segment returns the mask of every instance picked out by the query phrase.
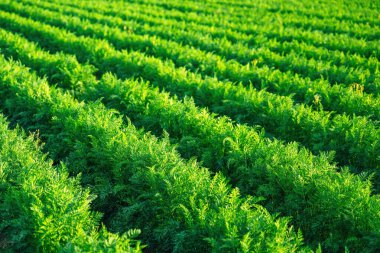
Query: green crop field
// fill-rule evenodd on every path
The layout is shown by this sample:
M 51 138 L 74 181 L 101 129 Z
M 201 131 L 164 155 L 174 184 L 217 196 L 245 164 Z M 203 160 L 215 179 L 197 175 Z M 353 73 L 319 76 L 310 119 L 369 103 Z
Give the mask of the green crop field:
M 380 0 L 112 0 L 0 0 L 0 252 L 215 252 L 270 252 L 277 253 L 300 252 L 380 252 Z

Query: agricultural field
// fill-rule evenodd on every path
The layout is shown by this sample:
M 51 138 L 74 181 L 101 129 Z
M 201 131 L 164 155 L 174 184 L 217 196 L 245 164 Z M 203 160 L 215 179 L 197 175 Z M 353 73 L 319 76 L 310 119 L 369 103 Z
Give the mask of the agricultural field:
M 380 0 L 187 0 L 183 1 L 167 0 L 0 0 L 0 252 L 335 252 L 380 252 Z

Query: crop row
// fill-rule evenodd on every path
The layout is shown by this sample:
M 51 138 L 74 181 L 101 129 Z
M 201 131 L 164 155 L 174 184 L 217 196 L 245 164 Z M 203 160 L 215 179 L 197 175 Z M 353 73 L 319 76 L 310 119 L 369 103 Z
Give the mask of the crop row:
M 250 9 L 250 15 L 245 15 L 244 18 L 234 16 L 235 10 L 231 13 L 225 14 L 223 19 L 218 18 L 222 13 L 223 9 L 207 14 L 202 14 L 198 12 L 184 12 L 173 9 L 168 10 L 156 5 L 149 3 L 130 3 L 126 4 L 111 2 L 106 2 L 102 1 L 101 4 L 108 6 L 112 9 L 119 9 L 132 8 L 141 13 L 153 13 L 154 16 L 169 17 L 181 21 L 194 22 L 198 24 L 213 26 L 220 28 L 229 29 L 240 32 L 243 32 L 248 35 L 256 32 L 255 26 L 264 24 L 268 22 L 278 21 L 285 26 L 296 27 L 305 30 L 319 30 L 325 33 L 338 34 L 345 34 L 359 39 L 374 40 L 379 38 L 378 32 L 380 27 L 370 25 L 369 23 L 359 24 L 344 20 L 338 20 L 334 18 L 314 18 L 301 14 L 285 12 L 281 13 L 281 17 L 273 15 L 266 15 L 268 11 L 274 8 L 266 2 L 257 3 L 256 6 Z M 232 4 L 229 2 L 227 6 Z M 74 3 L 78 4 L 79 2 Z
M 330 81 L 346 82 L 350 84 L 355 80 L 360 83 L 365 83 L 364 80 L 370 78 L 368 81 L 370 81 L 374 73 L 378 72 L 378 60 L 372 57 L 368 60 L 354 55 L 345 55 L 341 53 L 327 50 L 323 48 L 315 48 L 303 43 L 301 45 L 295 41 L 282 43 L 271 40 L 269 44 L 269 49 L 278 53 L 283 53 L 285 48 L 286 53 L 292 53 L 285 61 L 278 55 L 272 53 L 265 48 L 266 54 L 260 53 L 264 48 L 252 50 L 242 45 L 235 45 L 225 40 L 211 39 L 207 34 L 213 34 L 213 28 L 208 29 L 206 36 L 198 34 L 199 29 L 194 29 L 197 33 L 184 31 L 184 27 L 169 31 L 173 24 L 171 21 L 159 20 L 146 16 L 142 18 L 138 16 L 139 21 L 144 24 L 141 33 L 145 34 L 149 34 L 171 40 L 175 39 L 189 45 L 193 45 L 204 50 L 215 52 L 228 59 L 237 59 L 244 63 L 249 63 L 253 60 L 258 65 L 262 65 L 266 64 L 285 70 L 293 68 L 300 73 L 305 72 L 304 66 L 300 63 L 319 71 L 314 72 L 306 71 L 304 75 L 310 74 L 316 78 L 316 72 L 326 76 L 329 71 L 334 74 L 328 77 Z M 328 61 L 323 64 L 324 69 L 317 65 L 305 62 L 305 59 L 296 56 L 295 51 L 298 55 L 303 54 L 312 59 L 324 59 Z M 113 10 L 107 13 L 111 16 L 118 15 L 124 20 L 136 15 L 134 12 L 128 13 Z M 335 70 L 329 67 L 330 61 L 332 65 L 339 64 L 345 65 L 349 69 L 339 68 Z M 356 72 L 351 70 L 361 65 L 365 71 Z M 132 24 L 133 32 L 139 32 L 138 24 Z M 99 5 L 98 8 L 92 8 L 90 12 L 99 12 Z M 121 27 L 129 27 L 123 20 Z M 340 75 L 334 75 L 337 70 Z M 155 26 L 146 26 L 150 23 Z M 283 47 L 284 43 L 288 46 Z M 225 30 L 220 32 L 224 34 Z M 255 40 L 259 39 L 255 36 Z M 263 43 L 259 43 L 261 47 Z M 87 6 L 85 8 L 91 8 Z
M 363 224 L 369 224 L 379 215 L 374 212 L 380 203 L 375 197 L 370 197 L 370 184 L 344 171 L 337 174 L 335 167 L 329 164 L 327 156 L 314 157 L 304 149 L 299 149 L 296 144 L 284 145 L 276 141 L 269 141 L 251 128 L 243 126 L 235 126 L 225 118 L 217 119 L 206 111 L 198 109 L 189 99 L 181 102 L 165 93 L 161 93 L 147 84 L 139 81 L 128 80 L 124 82 L 107 73 L 99 82 L 92 73 L 94 69 L 88 65 L 81 65 L 72 57 L 60 53 L 52 55 L 39 49 L 33 44 L 19 36 L 1 32 L 3 39 L 0 45 L 9 49 L 3 52 L 9 57 L 19 59 L 35 70 L 42 76 L 46 75 L 52 83 L 57 83 L 60 87 L 70 90 L 79 100 L 94 101 L 100 99 L 107 106 L 127 115 L 135 125 L 149 130 L 158 135 L 164 130 L 169 133 L 171 142 L 177 143 L 178 150 L 184 158 L 197 157 L 202 163 L 216 172 L 221 171 L 230 178 L 232 183 L 238 187 L 244 195 L 253 193 L 266 197 L 265 204 L 270 211 L 292 216 L 292 223 L 303 230 L 306 239 L 313 245 L 321 242 L 324 248 L 334 248 L 349 245 L 353 248 L 377 242 L 366 241 L 361 235 L 371 236 L 378 227 L 375 223 L 373 229 Z M 351 226 L 342 229 L 341 225 L 352 221 L 354 216 L 357 221 Z M 339 216 L 341 212 L 349 213 L 353 216 Z M 346 238 L 358 238 L 351 244 Z
M 126 6 L 122 9 L 125 11 L 120 11 L 119 8 L 109 8 L 108 5 L 97 2 L 97 6 L 91 5 L 89 1 L 86 5 L 75 3 L 77 4 L 70 3 L 70 5 L 75 6 L 95 12 L 101 12 L 111 16 L 117 16 L 123 18 L 123 20 L 130 20 L 133 16 L 133 20 L 139 20 L 144 23 L 148 23 L 152 26 L 149 28 L 153 29 L 153 26 L 159 26 L 159 24 L 166 24 L 168 29 L 174 25 L 176 27 L 180 30 L 187 29 L 183 22 L 176 22 L 172 20 L 163 18 L 157 18 L 157 13 L 148 9 L 144 9 L 144 14 L 136 13 L 136 9 L 132 9 Z M 199 41 L 205 40 L 208 34 L 214 35 L 221 34 L 223 38 L 228 35 L 228 30 L 215 28 L 211 23 L 211 27 L 205 31 L 205 35 L 193 33 L 193 37 L 200 37 Z M 308 53 L 317 58 L 321 58 L 332 62 L 339 52 L 329 50 L 327 51 L 334 56 L 329 59 L 326 55 L 318 53 L 321 49 L 326 50 L 328 49 L 321 47 L 315 48 L 312 50 L 308 49 Z M 366 61 L 371 61 L 367 64 L 375 64 L 377 61 L 377 67 L 378 61 L 373 57 L 368 59 L 354 55 L 346 54 L 349 58 L 354 56 L 358 59 L 351 64 L 346 66 L 356 67 L 361 65 L 366 66 Z M 275 42 L 271 39 L 267 46 L 272 50 L 278 50 L 278 46 L 284 43 L 291 44 L 294 42 Z M 264 37 L 255 36 L 250 40 L 257 41 L 259 46 L 268 41 L 263 40 Z M 193 24 L 195 31 L 203 30 L 200 27 Z M 212 48 L 212 51 L 220 51 L 220 49 Z M 280 51 L 286 53 L 292 52 L 289 50 L 287 51 Z M 246 49 L 244 53 L 250 53 Z M 186 24 L 190 23 L 186 19 Z M 241 55 L 236 55 L 243 59 Z M 310 49 L 312 45 L 308 45 Z M 347 60 L 343 62 L 348 62 Z M 214 44 L 218 43 L 211 43 Z
M 328 79 L 332 83 L 336 82 L 350 84 L 357 82 L 364 84 L 373 82 L 378 83 L 378 80 L 374 80 L 374 73 L 378 73 L 378 60 L 371 56 L 369 60 L 358 56 L 349 54 L 345 55 L 331 50 L 327 53 L 325 48 L 314 48 L 309 45 L 302 43 L 303 47 L 300 48 L 298 41 L 286 42 L 287 47 L 283 47 L 284 42 L 257 36 L 253 38 L 257 43 L 257 47 L 253 50 L 242 44 L 232 44 L 225 40 L 213 39 L 208 36 L 216 32 L 215 27 L 207 27 L 204 35 L 199 34 L 201 27 L 194 27 L 193 31 L 197 31 L 197 34 L 191 31 L 185 31 L 189 24 L 187 23 L 174 23 L 169 20 L 152 18 L 153 13 L 143 16 L 136 15 L 134 9 L 126 13 L 125 7 L 122 12 L 115 9 L 106 12 L 112 16 L 116 15 L 128 20 L 133 16 L 137 17 L 141 24 L 134 23 L 129 26 L 127 22 L 123 21 L 120 27 L 133 27 L 132 31 L 135 33 L 148 34 L 171 40 L 174 38 L 183 43 L 196 46 L 204 50 L 209 51 L 216 52 L 228 59 L 235 59 L 239 60 L 243 63 L 248 63 L 255 59 L 258 65 L 267 65 L 279 68 L 284 71 L 290 69 L 305 76 L 309 76 L 314 79 L 323 76 Z M 90 7 L 88 3 L 83 9 L 88 9 L 93 13 L 102 10 L 98 4 L 94 7 Z M 309 61 L 297 55 L 304 52 L 307 49 L 305 54 L 313 61 Z M 272 51 L 282 54 L 284 49 L 287 56 L 283 57 L 270 51 Z M 226 30 L 219 30 L 218 33 L 225 37 Z M 335 66 L 333 65 L 343 63 L 347 68 Z M 327 60 L 317 64 L 315 60 L 321 61 L 321 58 Z M 356 70 L 361 64 L 364 70 Z M 293 43 L 299 48 L 292 48 Z M 148 22 L 153 26 L 147 26 Z M 271 30 L 269 27 L 263 30 Z M 176 29 L 171 28 L 174 24 Z M 263 47 L 265 44 L 268 48 Z
M 64 160 L 72 174 L 82 173 L 81 184 L 91 186 L 92 191 L 99 197 L 92 202 L 94 208 L 105 213 L 104 221 L 112 231 L 125 231 L 131 227 L 141 228 L 144 241 L 153 249 L 159 251 L 186 252 L 225 252 L 280 251 L 293 252 L 301 249 L 302 240 L 300 234 L 287 227 L 288 219 L 271 217 L 266 210 L 256 203 L 257 199 L 240 197 L 237 189 L 230 189 L 222 175 L 211 176 L 209 170 L 199 167 L 195 161 L 184 162 L 166 138 L 160 141 L 150 135 L 138 130 L 132 125 L 124 126 L 121 118 L 113 111 L 105 109 L 100 103 L 79 103 L 68 94 L 49 86 L 47 82 L 29 73 L 27 69 L 17 64 L 0 59 L 2 67 L 0 71 L 1 107 L 12 122 L 18 123 L 27 130 L 38 130 L 46 143 L 44 148 L 55 162 Z
M 229 116 L 235 120 L 252 124 L 260 124 L 269 132 L 282 139 L 293 141 L 299 141 L 317 153 L 322 150 L 336 150 L 336 160 L 342 164 L 349 164 L 361 170 L 370 170 L 378 168 L 378 140 L 379 132 L 374 123 L 364 117 L 349 117 L 345 115 L 338 115 L 333 117 L 328 113 L 321 111 L 314 111 L 310 108 L 303 105 L 293 105 L 292 101 L 288 98 L 275 95 L 263 91 L 259 92 L 252 88 L 248 89 L 228 83 L 221 83 L 212 78 L 201 79 L 198 75 L 188 72 L 184 69 L 177 69 L 169 62 L 164 62 L 137 52 L 116 51 L 108 42 L 85 37 L 78 37 L 69 32 L 12 14 L 1 11 L 0 24 L 22 34 L 53 52 L 61 51 L 76 55 L 79 61 L 84 62 L 88 61 L 99 69 L 98 73 L 102 74 L 108 71 L 114 72 L 121 78 L 140 76 L 150 81 L 155 85 L 181 97 L 188 95 L 193 97 L 196 103 L 201 106 L 209 107 L 211 111 Z
M 340 21 L 346 21 L 348 20 L 354 23 L 362 24 L 366 24 L 368 23 L 375 26 L 379 26 L 380 22 L 376 20 L 377 14 L 376 9 L 373 10 L 367 6 L 363 8 L 353 7 L 357 10 L 364 9 L 365 15 L 359 11 L 353 13 L 351 8 L 346 8 L 346 12 L 339 15 L 337 15 L 337 11 L 341 12 L 346 5 L 332 5 L 331 2 L 326 3 L 323 9 L 320 2 L 316 5 L 312 3 L 305 1 L 301 3 L 298 1 L 288 1 L 289 5 L 285 2 L 272 1 L 269 6 L 262 8 L 264 9 L 270 12 L 279 12 L 280 14 L 289 13 L 294 13 L 314 18 L 316 17 L 320 19 L 330 18 L 334 18 Z M 188 2 L 184 3 L 152 0 L 147 1 L 135 0 L 133 2 L 159 6 L 168 10 L 175 10 L 183 12 L 183 13 L 194 12 L 205 15 L 212 15 L 216 12 L 220 14 L 225 15 L 227 19 L 231 17 L 241 19 L 242 18 L 250 20 L 250 12 L 247 12 L 246 8 L 238 9 L 240 8 L 227 8 L 231 3 L 220 5 L 218 4 L 213 7 L 209 5 L 199 4 L 199 2 Z M 258 8 L 262 7 L 261 4 Z
M 107 39 L 119 49 L 128 48 L 135 50 L 141 50 L 147 53 L 174 60 L 177 65 L 184 66 L 192 70 L 199 70 L 208 75 L 216 75 L 220 78 L 227 78 L 232 81 L 239 81 L 256 83 L 260 81 L 254 78 L 254 72 L 258 72 L 264 67 L 279 68 L 267 74 L 263 81 L 267 83 L 268 76 L 274 76 L 274 72 L 279 72 L 276 76 L 288 74 L 294 76 L 293 72 L 305 77 L 310 77 L 319 86 L 329 87 L 330 83 L 343 82 L 342 86 L 347 86 L 357 83 L 363 84 L 365 92 L 378 95 L 380 91 L 380 85 L 377 70 L 366 70 L 354 68 L 338 67 L 327 62 L 321 62 L 314 59 L 308 60 L 304 57 L 294 53 L 284 56 L 272 52 L 266 48 L 251 50 L 247 48 L 239 53 L 251 59 L 251 63 L 244 66 L 233 61 L 232 71 L 222 63 L 220 57 L 182 45 L 187 41 L 192 40 L 194 36 L 188 33 L 184 38 L 181 34 L 177 39 L 180 43 L 163 39 L 171 39 L 179 33 L 184 34 L 183 30 L 178 29 L 171 31 L 165 23 L 159 22 L 160 26 L 149 27 L 146 23 L 140 24 L 133 22 L 128 23 L 121 19 L 102 15 L 66 6 L 63 10 L 61 5 L 55 5 L 50 4 L 39 4 L 44 10 L 42 16 L 49 20 L 50 24 L 61 26 L 64 24 L 77 32 L 78 27 L 87 34 L 93 34 L 98 37 Z M 210 51 L 209 45 L 221 45 L 218 41 L 213 42 L 202 39 L 202 48 Z M 240 51 L 240 46 L 229 44 L 232 52 Z M 67 16 L 62 13 L 73 15 L 79 19 L 68 20 Z M 61 13 L 61 17 L 57 17 L 56 13 L 46 11 L 47 8 Z M 133 27 L 133 34 L 125 30 L 125 27 Z M 207 63 L 201 61 L 206 58 L 211 58 Z M 88 19 L 91 23 L 80 20 L 80 18 Z M 32 7 L 34 16 L 38 11 Z M 223 69 L 225 73 L 220 73 L 219 69 Z M 278 70 L 290 72 L 284 74 Z M 143 36 L 147 34 L 155 38 Z M 23 8 L 23 13 L 29 12 Z M 227 58 L 233 58 L 230 54 Z M 162 39 L 156 37 L 158 34 Z M 223 51 L 227 48 L 225 44 Z M 102 24 L 93 24 L 95 22 Z M 324 79 L 320 79 L 321 75 Z
M 213 51 L 222 53 L 228 59 L 236 59 L 243 63 L 247 63 L 254 59 L 252 56 L 252 49 L 245 44 L 254 44 L 256 48 L 265 46 L 278 51 L 279 45 L 285 43 L 302 42 L 304 39 L 298 40 L 293 39 L 289 41 L 278 40 L 278 36 L 272 36 L 272 39 L 267 39 L 264 34 L 252 36 L 252 31 L 249 36 L 226 29 L 214 27 L 213 25 L 205 26 L 201 26 L 195 23 L 185 22 L 179 22 L 175 20 L 159 17 L 159 19 L 153 10 L 143 10 L 148 13 L 144 15 L 137 13 L 135 8 L 128 6 L 121 8 L 109 8 L 107 3 L 102 5 L 99 1 L 95 3 L 85 2 L 88 4 L 76 4 L 70 3 L 69 6 L 80 6 L 81 9 L 86 9 L 92 12 L 102 12 L 108 15 L 121 17 L 125 20 L 138 20 L 142 25 L 149 24 L 152 26 L 158 26 L 160 34 L 156 32 L 157 35 L 164 36 L 170 31 L 171 35 L 168 39 L 173 39 L 173 35 L 180 41 L 193 43 L 195 45 L 203 45 L 203 48 L 209 48 Z M 278 30 L 280 27 L 268 27 L 272 22 L 267 22 L 266 25 L 255 27 L 260 31 L 265 32 L 269 30 Z M 323 44 L 322 47 L 318 47 L 313 53 L 314 57 L 319 57 L 319 50 L 322 48 L 326 50 Z M 126 24 L 127 30 L 135 31 L 137 23 L 130 26 Z M 369 58 L 369 62 L 378 62 L 377 58 L 373 56 Z M 213 39 L 214 42 L 208 45 L 205 40 Z M 66 10 L 67 3 L 58 0 L 61 5 L 64 4 Z M 286 51 L 285 54 L 292 54 L 292 51 Z M 291 36 L 291 33 L 287 32 L 287 36 Z M 331 54 L 336 51 L 329 50 Z M 345 52 L 348 56 L 353 54 Z M 350 67 L 356 67 L 359 65 L 353 65 Z M 185 39 L 185 37 L 189 37 L 190 32 L 190 38 Z M 43 5 L 46 6 L 45 2 Z M 368 59 L 364 63 L 368 61 Z
M 138 242 L 130 239 L 126 235 L 120 236 L 110 233 L 104 228 L 98 231 L 98 221 L 101 215 L 90 211 L 90 203 L 94 196 L 79 186 L 79 177 L 68 178 L 68 173 L 66 168 L 63 164 L 53 167 L 51 161 L 46 160 L 46 156 L 40 151 L 39 144 L 33 140 L 33 135 L 27 138 L 20 130 L 8 130 L 8 124 L 3 115 L 0 115 L 0 183 L 1 190 L 0 199 L 0 227 L 1 243 L 0 250 L 8 252 L 128 252 L 142 252 Z M 3 74 L 10 66 L 1 59 L 2 72 L 0 78 L 4 82 L 12 82 L 13 78 Z M 136 234 L 137 231 L 132 231 L 128 234 Z M 1 90 L 1 97 L 6 91 Z M 19 68 L 15 64 L 13 68 Z
M 252 83 L 255 88 L 261 89 L 265 87 L 269 91 L 282 95 L 293 95 L 295 100 L 306 104 L 313 105 L 315 94 L 319 96 L 321 104 L 325 110 L 335 111 L 339 113 L 345 112 L 349 114 L 363 115 L 367 115 L 375 119 L 379 119 L 380 100 L 373 98 L 360 90 L 360 85 L 356 88 L 352 86 L 348 89 L 337 86 L 331 87 L 327 80 L 313 81 L 295 76 L 291 73 L 285 73 L 266 67 L 259 68 L 257 67 L 243 66 L 233 61 L 225 61 L 219 57 L 187 46 L 183 46 L 177 43 L 140 35 L 128 34 L 117 28 L 111 28 L 105 25 L 98 24 L 82 21 L 79 17 L 59 16 L 55 13 L 44 11 L 40 13 L 34 9 L 27 13 L 33 12 L 33 16 L 38 15 L 36 18 L 41 19 L 41 17 L 50 24 L 69 29 L 80 35 L 93 36 L 106 39 L 112 43 L 117 49 L 130 49 L 136 51 L 141 51 L 160 58 L 173 60 L 176 66 L 181 66 L 194 72 L 197 71 L 204 76 L 210 76 L 215 75 L 220 79 L 241 82 L 245 85 Z M 23 13 L 28 10 L 23 6 Z

